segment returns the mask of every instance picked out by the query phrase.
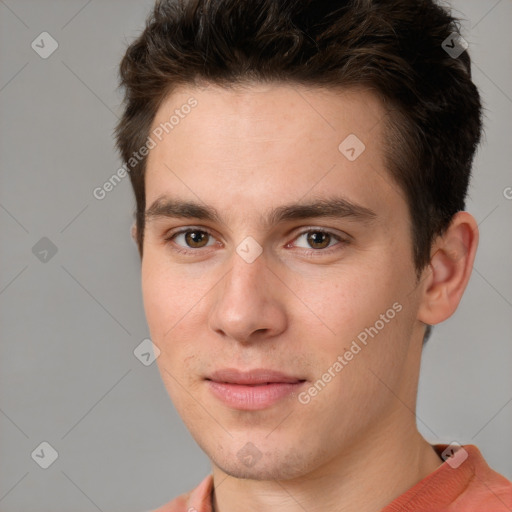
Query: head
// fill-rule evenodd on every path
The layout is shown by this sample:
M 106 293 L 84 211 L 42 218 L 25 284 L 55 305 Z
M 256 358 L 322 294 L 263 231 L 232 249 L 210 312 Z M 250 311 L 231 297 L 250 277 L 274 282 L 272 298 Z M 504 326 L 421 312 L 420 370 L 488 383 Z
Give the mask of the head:
M 129 168 L 136 201 L 134 236 L 141 257 L 144 304 L 153 342 L 163 351 L 157 362 L 170 395 L 193 435 L 213 461 L 230 473 L 258 478 L 295 476 L 329 458 L 335 445 L 340 452 L 395 423 L 400 410 L 390 388 L 414 407 L 422 342 L 429 336 L 428 327 L 449 317 L 456 308 L 468 281 L 478 239 L 476 223 L 464 209 L 472 162 L 481 135 L 481 103 L 472 79 L 468 52 L 453 59 L 441 45 L 459 27 L 448 11 L 430 1 L 283 1 L 158 1 L 141 36 L 129 47 L 120 65 L 121 83 L 125 90 L 125 110 L 116 130 L 118 148 Z M 212 394 L 207 379 L 219 368 L 279 368 L 305 382 L 278 404 L 251 412 L 227 406 Z M 257 450 L 259 463 L 249 466 L 236 456 L 243 449 Z M 328 432 L 339 432 L 326 442 Z

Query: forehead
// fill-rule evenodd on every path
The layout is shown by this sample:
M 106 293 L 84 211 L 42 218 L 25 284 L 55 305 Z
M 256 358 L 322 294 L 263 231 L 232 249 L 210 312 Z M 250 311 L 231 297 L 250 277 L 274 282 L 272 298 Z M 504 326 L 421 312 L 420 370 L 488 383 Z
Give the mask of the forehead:
M 281 84 L 254 85 L 227 89 L 211 85 L 204 88 L 191 87 L 178 89 L 163 102 L 154 119 L 150 133 L 156 144 L 148 156 L 146 179 L 146 206 L 164 195 L 204 201 L 220 210 L 254 213 L 306 198 L 308 194 L 317 197 L 332 196 L 334 192 L 384 215 L 403 199 L 401 192 L 387 172 L 383 156 L 383 131 L 387 111 L 376 95 L 366 90 L 333 90 Z
M 321 139 L 337 148 L 339 140 L 347 130 L 374 145 L 379 144 L 379 130 L 374 130 L 387 113 L 383 104 L 371 90 L 357 89 L 333 89 L 276 83 L 268 84 L 237 85 L 226 88 L 211 84 L 204 87 L 181 87 L 167 97 L 158 110 L 152 125 L 152 131 L 170 121 L 172 126 L 167 126 L 167 131 L 177 137 L 181 134 L 189 138 L 193 133 L 204 141 L 201 147 L 210 151 L 216 147 L 222 148 L 222 138 L 227 143 L 244 138 L 253 142 L 276 142 L 286 147 L 286 142 L 305 142 L 309 140 Z M 217 131 L 217 137 L 212 139 L 213 131 Z

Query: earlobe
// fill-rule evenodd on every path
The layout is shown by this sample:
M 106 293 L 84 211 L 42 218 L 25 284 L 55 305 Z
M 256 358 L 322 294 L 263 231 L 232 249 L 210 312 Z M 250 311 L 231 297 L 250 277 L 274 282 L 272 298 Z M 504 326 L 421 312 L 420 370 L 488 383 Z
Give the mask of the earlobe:
M 134 222 L 131 227 L 131 236 L 137 247 L 138 252 L 141 259 L 142 261 L 142 250 L 138 240 L 138 233 L 137 226 L 136 222 Z
M 449 227 L 443 235 L 438 237 L 433 246 L 431 259 L 427 276 L 424 283 L 418 314 L 418 320 L 431 325 L 435 325 L 449 318 L 455 311 L 459 304 L 470 278 L 479 238 L 478 226 L 474 218 L 467 212 L 456 212 Z

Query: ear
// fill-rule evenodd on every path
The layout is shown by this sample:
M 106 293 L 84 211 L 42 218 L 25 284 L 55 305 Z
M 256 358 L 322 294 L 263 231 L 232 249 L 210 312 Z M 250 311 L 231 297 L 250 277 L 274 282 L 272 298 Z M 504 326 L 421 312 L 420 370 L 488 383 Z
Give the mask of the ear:
M 478 245 L 479 235 L 478 226 L 473 216 L 467 212 L 461 211 L 454 215 L 450 225 L 444 234 L 436 239 L 431 251 L 431 260 L 429 266 L 422 277 L 423 283 L 417 319 L 426 324 L 435 325 L 449 318 L 456 310 L 469 281 Z
M 137 229 L 136 222 L 134 222 L 131 227 L 131 236 L 135 243 L 137 243 Z

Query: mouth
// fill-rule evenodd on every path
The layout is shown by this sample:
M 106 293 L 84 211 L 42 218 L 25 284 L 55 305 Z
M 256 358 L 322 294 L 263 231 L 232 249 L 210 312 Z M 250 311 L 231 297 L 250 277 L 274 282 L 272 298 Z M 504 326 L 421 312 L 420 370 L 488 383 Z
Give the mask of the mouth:
M 297 392 L 307 379 L 301 378 L 268 369 L 257 369 L 245 372 L 230 368 L 214 372 L 205 379 L 212 394 L 230 408 L 241 410 L 259 410 L 267 408 L 288 396 Z

